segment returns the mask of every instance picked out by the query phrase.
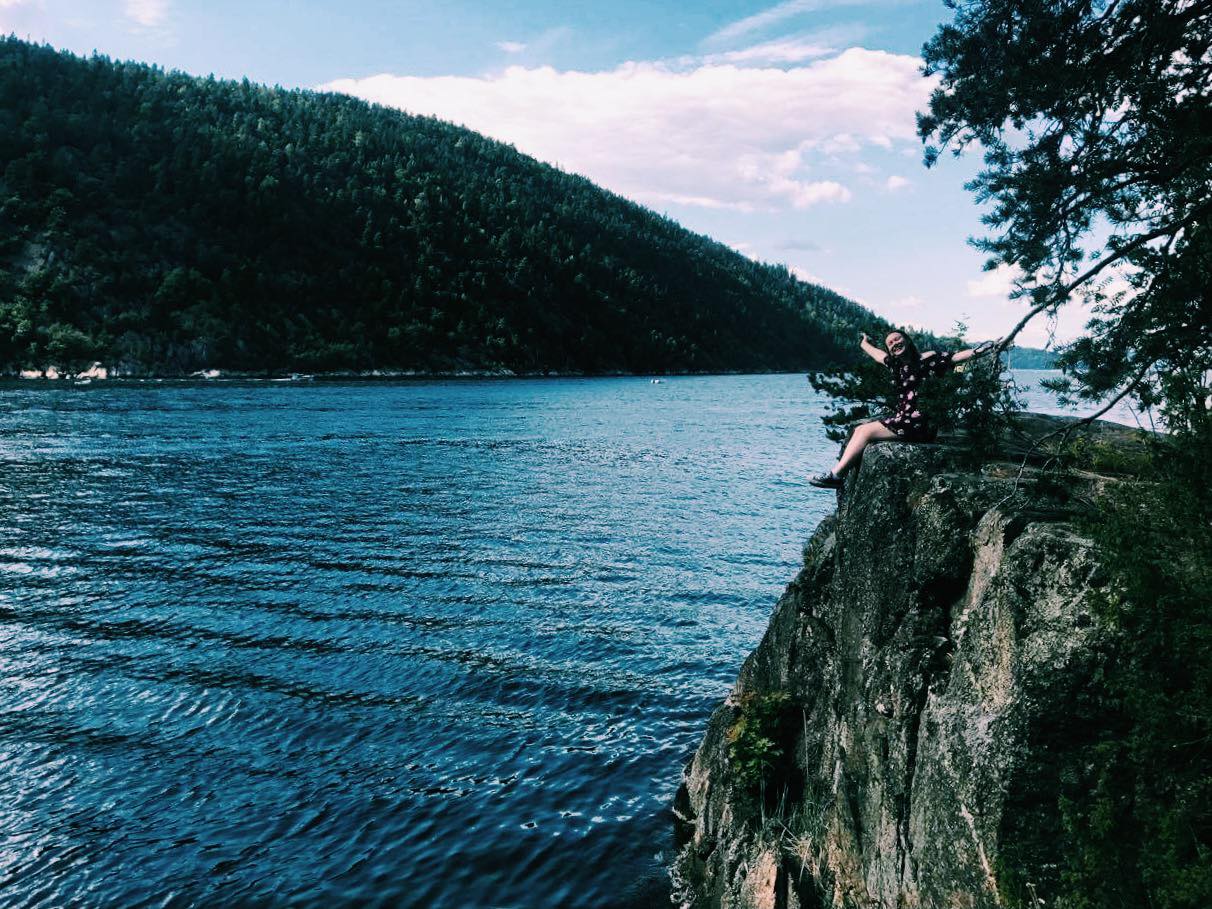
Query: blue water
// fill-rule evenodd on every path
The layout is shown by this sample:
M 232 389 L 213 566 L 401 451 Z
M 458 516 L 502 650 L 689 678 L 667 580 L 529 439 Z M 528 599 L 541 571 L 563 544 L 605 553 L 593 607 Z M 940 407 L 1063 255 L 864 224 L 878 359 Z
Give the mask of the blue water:
M 0 900 L 6 906 L 272 905 L 478 907 L 665 906 L 672 798 L 683 765 L 798 563 L 803 542 L 834 500 L 803 481 L 834 454 L 817 420 L 823 404 L 801 376 L 684 378 L 323 384 L 104 385 L 58 389 L 12 384 L 0 388 Z

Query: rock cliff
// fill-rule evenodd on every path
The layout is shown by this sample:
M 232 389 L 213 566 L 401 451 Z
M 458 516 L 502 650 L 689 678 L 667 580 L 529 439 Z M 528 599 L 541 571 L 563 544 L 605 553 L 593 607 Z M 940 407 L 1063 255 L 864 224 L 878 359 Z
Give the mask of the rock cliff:
M 1090 542 L 1074 530 L 1067 500 L 1094 497 L 1107 478 L 1079 474 L 1060 497 L 1035 469 L 1006 462 L 967 468 L 948 445 L 873 446 L 840 495 L 838 512 L 822 522 L 806 547 L 804 566 L 777 603 L 763 641 L 745 661 L 731 696 L 714 712 L 675 801 L 681 851 L 672 870 L 677 904 L 732 909 L 882 909 L 1034 905 L 1058 874 L 1047 835 L 1056 828 L 1057 779 L 1090 717 L 1083 707 L 1114 644 L 1115 632 L 1101 621 L 1094 600 L 1108 581 Z M 1123 436 L 1125 431 L 1103 424 L 1104 436 Z

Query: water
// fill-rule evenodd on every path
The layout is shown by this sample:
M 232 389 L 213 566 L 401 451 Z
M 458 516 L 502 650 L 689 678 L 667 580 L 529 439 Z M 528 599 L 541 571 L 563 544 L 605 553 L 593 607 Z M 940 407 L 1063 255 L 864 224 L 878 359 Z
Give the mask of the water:
M 823 405 L 801 376 L 689 378 L 327 384 L 96 385 L 80 389 L 8 384 L 0 392 L 0 901 L 7 906 L 273 905 L 478 907 L 665 906 L 664 866 L 670 858 L 670 804 L 683 765 L 798 563 L 803 542 L 834 500 L 803 481 L 834 454 L 816 419 Z

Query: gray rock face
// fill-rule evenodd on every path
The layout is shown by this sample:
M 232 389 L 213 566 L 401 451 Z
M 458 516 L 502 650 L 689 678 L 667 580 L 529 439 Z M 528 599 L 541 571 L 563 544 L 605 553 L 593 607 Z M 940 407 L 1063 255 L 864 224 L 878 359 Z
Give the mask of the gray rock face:
M 1014 466 L 961 469 L 946 447 L 894 445 L 869 448 L 860 471 L 850 477 L 837 513 L 823 522 L 806 547 L 804 567 L 779 600 L 762 643 L 745 661 L 733 692 L 713 715 L 675 801 L 682 849 L 672 871 L 677 905 L 729 909 L 892 909 L 1018 905 L 1023 890 L 1056 874 L 1040 835 L 1056 825 L 1055 800 L 1046 798 L 1076 719 L 1073 707 L 1106 654 L 1113 632 L 1101 624 L 1092 601 L 1105 581 L 1090 543 L 1072 530 L 1063 507 L 1044 505 Z M 744 772 L 743 724 L 758 699 L 776 694 L 783 716 L 766 730 L 776 749 L 756 784 Z

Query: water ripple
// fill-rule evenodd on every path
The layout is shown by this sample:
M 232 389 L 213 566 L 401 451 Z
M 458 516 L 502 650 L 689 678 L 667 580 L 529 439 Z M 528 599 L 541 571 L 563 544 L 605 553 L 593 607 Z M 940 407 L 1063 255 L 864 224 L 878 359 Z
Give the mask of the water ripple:
M 682 379 L 426 382 L 374 385 L 111 385 L 69 390 L 0 385 L 0 516 L 6 528 L 0 557 L 0 891 L 5 906 L 212 906 L 642 907 L 665 905 L 671 796 L 704 722 L 757 638 L 809 532 L 831 502 L 801 485 L 832 451 L 812 417 L 822 406 L 801 376 Z

